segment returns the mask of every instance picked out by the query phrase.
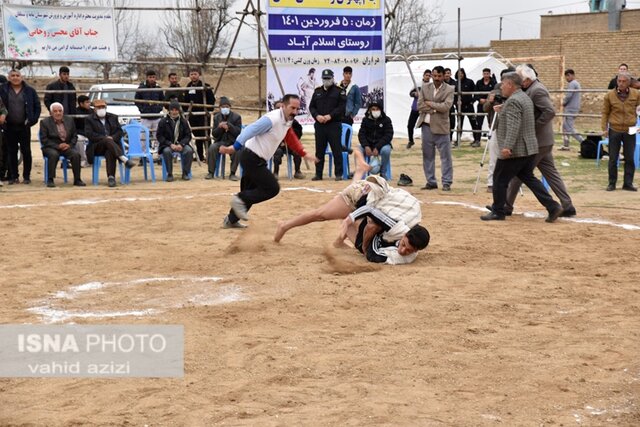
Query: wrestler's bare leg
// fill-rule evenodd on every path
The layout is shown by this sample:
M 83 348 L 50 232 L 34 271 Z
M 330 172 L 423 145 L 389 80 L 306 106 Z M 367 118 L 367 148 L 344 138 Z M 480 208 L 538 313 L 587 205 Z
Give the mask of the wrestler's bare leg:
M 321 207 L 301 214 L 289 220 L 280 222 L 278 223 L 274 239 L 275 242 L 279 242 L 287 231 L 288 231 L 292 228 L 302 226 L 314 222 L 343 219 L 349 215 L 352 211 L 341 195 L 336 195 L 335 197 Z
M 363 153 L 358 149 L 354 149 L 353 152 L 355 163 L 355 171 L 353 177 L 353 182 L 361 180 L 365 178 L 367 172 L 371 171 L 371 166 L 366 162 Z

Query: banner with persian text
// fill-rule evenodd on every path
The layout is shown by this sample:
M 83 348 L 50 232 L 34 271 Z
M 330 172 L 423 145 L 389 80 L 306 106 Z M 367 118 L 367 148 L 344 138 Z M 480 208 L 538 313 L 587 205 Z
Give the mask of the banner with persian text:
M 384 4 L 384 0 L 268 0 L 268 42 L 284 92 L 298 94 L 301 98 L 301 114 L 296 119 L 302 124 L 312 124 L 313 120 L 308 113 L 308 104 L 315 88 L 322 84 L 321 74 L 324 69 L 332 69 L 337 84 L 341 82 L 344 67 L 349 66 L 353 69 L 352 82 L 358 85 L 362 93 L 363 107 L 353 121 L 359 124 L 368 104 L 374 101 L 384 103 L 385 79 Z M 267 97 L 268 109 L 272 109 L 273 103 L 282 96 L 273 66 L 269 61 L 267 71 Z
M 2 9 L 3 13 L 5 57 L 20 60 L 94 60 L 98 61 L 117 60 L 117 49 L 114 14 L 112 8 L 82 7 L 48 7 L 13 5 L 3 4 Z

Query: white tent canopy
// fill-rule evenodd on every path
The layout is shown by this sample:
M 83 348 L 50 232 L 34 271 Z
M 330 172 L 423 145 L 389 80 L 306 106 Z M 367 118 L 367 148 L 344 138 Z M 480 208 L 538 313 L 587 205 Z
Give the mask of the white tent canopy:
M 407 138 L 407 123 L 411 108 L 412 99 L 409 94 L 414 84 L 405 61 L 391 61 L 386 63 L 386 80 L 385 113 L 391 118 L 394 128 L 394 138 Z M 505 64 L 492 56 L 472 57 L 463 59 L 460 66 L 465 69 L 468 78 L 475 82 L 482 78 L 482 70 L 489 67 L 499 80 L 499 72 L 506 68 Z M 458 59 L 434 59 L 430 60 L 421 60 L 409 62 L 417 85 L 421 84 L 423 71 L 439 65 L 451 69 L 454 74 L 458 68 Z M 469 121 L 465 119 L 463 129 L 470 129 Z M 420 131 L 416 130 L 415 136 L 420 138 Z M 485 119 L 484 128 L 488 126 Z

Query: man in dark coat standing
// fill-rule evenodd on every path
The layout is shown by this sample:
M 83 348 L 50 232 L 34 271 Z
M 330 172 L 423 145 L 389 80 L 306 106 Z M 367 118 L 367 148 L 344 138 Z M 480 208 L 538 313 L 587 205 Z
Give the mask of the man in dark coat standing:
M 189 123 L 192 128 L 210 126 L 210 114 L 213 110 L 215 102 L 215 97 L 211 89 L 209 84 L 206 84 L 201 80 L 200 69 L 191 69 L 189 74 L 190 82 L 185 86 L 190 88 L 203 87 L 206 89 L 192 89 L 188 91 L 183 91 L 183 102 L 203 105 L 205 104 L 210 107 L 196 106 L 191 107 L 191 113 L 188 118 Z M 199 160 L 204 162 L 205 145 L 208 149 L 209 144 L 204 142 L 208 140 L 209 132 L 205 129 L 192 129 L 193 134 L 196 138 L 196 147 Z
M 51 104 L 57 102 L 62 104 L 65 114 L 69 114 L 71 115 L 76 114 L 76 93 L 46 93 L 44 96 L 44 103 L 49 112 Z M 45 86 L 47 91 L 54 90 L 75 91 L 75 87 L 70 81 L 70 69 L 66 66 L 59 67 L 59 79 Z
M 9 177 L 9 184 L 19 183 L 18 164 L 18 150 L 22 152 L 23 166 L 23 184 L 31 184 L 30 176 L 32 165 L 31 140 L 31 127 L 37 123 L 41 112 L 40 100 L 35 90 L 24 82 L 20 70 L 12 69 L 9 73 L 9 81 L 0 88 L 0 97 L 8 111 L 6 120 L 4 138 L 7 145 Z

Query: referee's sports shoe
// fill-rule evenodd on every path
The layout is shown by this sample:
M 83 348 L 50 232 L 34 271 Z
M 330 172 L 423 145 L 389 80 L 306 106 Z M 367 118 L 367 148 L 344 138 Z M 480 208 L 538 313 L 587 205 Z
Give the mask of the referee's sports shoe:
M 247 225 L 243 224 L 239 222 L 233 223 L 231 223 L 227 215 L 224 219 L 223 221 L 222 228 L 225 229 L 232 229 L 230 228 L 242 229 L 247 228 Z
M 247 209 L 245 204 L 242 200 L 238 195 L 234 195 L 231 200 L 231 207 L 237 217 L 245 221 L 249 219 Z

